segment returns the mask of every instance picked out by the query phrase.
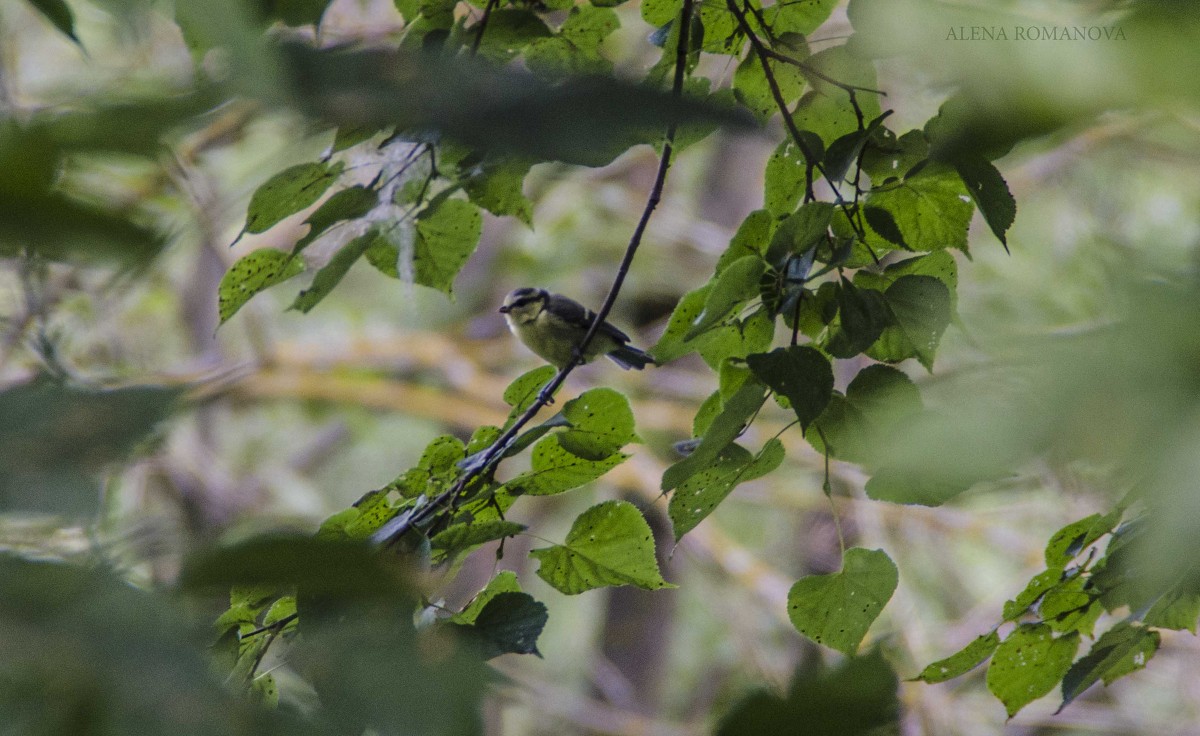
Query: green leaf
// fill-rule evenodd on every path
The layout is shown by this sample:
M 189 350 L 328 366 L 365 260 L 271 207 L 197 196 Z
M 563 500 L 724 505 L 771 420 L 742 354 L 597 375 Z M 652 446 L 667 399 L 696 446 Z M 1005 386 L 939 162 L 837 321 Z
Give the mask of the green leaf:
M 156 386 L 133 386 L 103 391 L 42 378 L 0 391 L 0 510 L 47 513 L 84 518 L 96 513 L 101 498 L 99 478 L 108 464 L 127 460 L 137 446 L 177 408 L 181 389 Z
M 485 166 L 481 172 L 464 180 L 463 186 L 471 202 L 498 216 L 515 216 L 527 225 L 532 225 L 532 205 L 523 192 L 523 183 L 531 165 L 528 161 L 510 159 L 494 165 Z
M 416 283 L 437 289 L 451 296 L 454 279 L 475 249 L 482 231 L 482 219 L 478 207 L 467 201 L 455 199 L 447 199 L 425 209 L 417 218 L 413 258 L 413 275 Z
M 781 222 L 776 230 L 767 254 L 767 260 L 773 264 L 779 264 L 788 254 L 803 253 L 825 240 L 835 206 L 826 202 L 811 202 L 802 206 L 794 213 L 790 215 Z
M 648 24 L 654 27 L 660 27 L 675 20 L 679 14 L 682 7 L 682 0 L 644 0 L 640 7 L 641 16 Z
M 949 290 L 943 282 L 931 276 L 911 275 L 898 278 L 884 293 L 895 324 L 881 335 L 878 342 L 868 353 L 871 357 L 890 362 L 914 355 L 924 367 L 931 370 L 940 339 L 952 318 L 952 304 Z
M 639 510 L 631 504 L 619 501 L 609 501 L 591 507 L 576 519 L 563 545 L 532 550 L 530 555 L 540 561 L 538 575 L 562 593 L 572 595 L 603 586 L 618 586 L 630 584 L 651 590 L 674 586 L 662 579 L 656 559 L 653 533 Z
M 673 490 L 693 475 L 712 464 L 726 447 L 730 445 L 742 431 L 745 425 L 765 401 L 765 385 L 750 379 L 726 402 L 720 414 L 716 416 L 699 444 L 692 453 L 666 470 L 663 476 L 661 486 L 663 491 Z
M 828 646 L 848 655 L 853 656 L 869 628 L 893 594 L 898 582 L 898 569 L 884 551 L 853 548 L 845 552 L 842 570 L 832 574 L 805 577 L 796 582 L 788 593 L 788 613 L 791 621 L 798 631 L 819 644 Z
M 821 436 L 828 440 L 830 454 L 840 459 L 863 463 L 874 457 L 880 448 L 887 445 L 889 436 L 905 425 L 922 407 L 919 390 L 905 374 L 893 367 L 882 365 L 871 365 L 860 371 L 851 382 L 844 397 L 835 392 L 826 411 L 816 420 L 815 425 L 821 432 L 807 432 L 806 437 L 819 452 L 825 449 Z M 869 494 L 872 498 L 910 504 L 914 500 L 875 495 L 873 489 Z
M 1183 590 L 1177 590 L 1166 593 L 1156 601 L 1144 617 L 1144 623 L 1150 626 L 1174 630 L 1186 630 L 1196 634 L 1197 620 L 1200 616 L 1200 593 Z
M 1062 678 L 1063 701 L 1060 710 L 1101 679 L 1106 686 L 1117 679 L 1145 667 L 1160 645 L 1160 633 L 1124 621 L 1117 624 L 1098 639 L 1088 654 L 1078 660 Z
M 474 623 L 480 613 L 491 600 L 502 593 L 521 592 L 521 588 L 516 573 L 507 570 L 500 572 L 490 580 L 484 589 L 479 592 L 463 610 L 450 618 L 451 622 L 468 625 Z
M 1003 608 L 1003 620 L 1012 621 L 1020 617 L 1048 591 L 1058 585 L 1063 580 L 1063 570 L 1059 568 L 1051 568 L 1040 573 L 1031 579 L 1024 590 L 1012 600 L 1006 602 Z
M 864 202 L 867 208 L 881 208 L 889 214 L 902 237 L 905 247 L 918 251 L 930 251 L 950 248 L 967 249 L 967 233 L 973 211 L 968 192 L 959 176 L 953 171 L 935 171 L 928 167 L 918 174 L 899 183 L 871 191 Z M 870 244 L 886 248 L 893 247 L 885 236 L 883 241 L 867 239 Z
M 628 443 L 635 440 L 634 419 L 627 398 L 619 392 L 608 388 L 599 388 L 590 390 L 565 404 L 562 414 L 571 425 L 569 429 L 559 434 L 558 439 L 563 448 L 575 455 L 590 460 L 601 460 L 617 452 Z
M 883 128 L 877 132 L 876 136 L 864 150 L 863 161 L 863 169 L 878 186 L 904 178 L 915 165 L 928 159 L 929 146 L 922 131 L 918 130 L 909 131 L 898 138 L 890 130 Z
M 719 258 L 714 272 L 719 275 L 732 264 L 748 256 L 762 257 L 765 253 L 775 226 L 775 221 L 772 213 L 765 210 L 756 210 L 747 215 L 731 240 L 728 248 Z
M 585 53 L 598 54 L 600 44 L 621 25 L 616 13 L 607 7 L 585 6 L 574 6 L 560 29 L 561 36 L 569 41 Z
M 775 4 L 763 11 L 764 18 L 774 34 L 795 33 L 809 35 L 826 21 L 837 4 L 837 0 L 778 0 Z
M 770 347 L 773 340 L 775 321 L 766 309 L 759 309 L 743 320 L 725 324 L 710 331 L 696 339 L 697 349 L 707 365 L 715 371 L 719 371 L 728 359 L 742 359 L 750 354 L 763 351 Z
M 528 69 L 538 78 L 552 83 L 585 76 L 605 75 L 611 71 L 611 63 L 594 52 L 586 52 L 565 38 L 558 36 L 540 39 L 531 43 L 525 52 L 524 57 Z
M 630 457 L 622 453 L 615 453 L 600 459 L 593 460 L 581 457 L 571 452 L 561 444 L 559 435 L 542 438 L 534 447 L 531 459 L 531 469 L 520 474 L 506 483 L 503 488 L 511 494 L 550 495 L 561 493 L 579 487 L 600 477 Z
M 512 407 L 509 416 L 509 422 L 524 413 L 535 401 L 542 388 L 556 375 L 557 371 L 553 366 L 543 365 L 524 373 L 512 382 L 504 391 L 503 400 Z
M 1101 537 L 1111 531 L 1120 520 L 1124 512 L 1119 509 L 1107 515 L 1094 514 L 1065 526 L 1058 530 L 1050 539 L 1045 550 L 1045 560 L 1048 568 L 1062 568 Z
M 1015 200 L 1000 173 L 991 162 L 981 156 L 961 156 L 955 162 L 956 169 L 967 189 L 993 233 L 1007 249 L 1006 232 L 1014 221 L 1017 208 Z
M 1056 638 L 1047 624 L 1021 624 L 998 647 L 989 666 L 986 679 L 988 688 L 1005 706 L 1010 718 L 1027 704 L 1049 693 L 1068 671 L 1079 644 L 1079 634 L 1075 632 Z
M 1077 575 L 1046 591 L 1039 606 L 1039 613 L 1043 621 L 1058 633 L 1077 631 L 1082 634 L 1091 636 L 1094 625 L 1104 609 L 1099 601 L 1099 594 L 1089 589 L 1088 581 Z
M 77 44 L 81 43 L 75 33 L 73 13 L 64 0 L 29 0 L 30 4 L 35 8 L 61 32 Z
M 960 676 L 981 664 L 995 652 L 1000 643 L 1000 639 L 997 633 L 995 631 L 979 636 L 960 651 L 946 658 L 930 664 L 915 679 L 931 684 L 943 682 Z
M 706 518 L 739 484 L 759 478 L 775 470 L 782 462 L 785 456 L 784 448 L 777 438 L 771 438 L 755 456 L 737 444 L 730 444 L 718 456 L 713 464 L 695 474 L 677 488 L 671 497 L 668 508 L 676 541 Z
M 513 522 L 496 520 L 473 523 L 462 523 L 451 525 L 430 539 L 431 549 L 448 553 L 454 553 L 481 544 L 513 536 L 525 530 L 527 526 Z
M 546 606 L 524 592 L 501 592 L 491 597 L 476 615 L 473 622 L 465 632 L 480 649 L 481 657 L 486 660 L 506 653 L 533 654 L 540 656 L 536 644 L 548 618 Z
M 365 216 L 378 202 L 378 191 L 362 186 L 355 186 L 335 192 L 311 214 L 304 222 L 309 225 L 309 231 L 293 246 L 292 255 L 298 254 L 320 236 L 337 223 Z
M 308 207 L 317 201 L 342 173 L 344 163 L 314 162 L 293 166 L 273 176 L 258 188 L 252 196 L 249 206 L 245 228 L 248 233 L 262 233 L 284 219 Z
M 551 36 L 551 32 L 543 20 L 530 10 L 514 8 L 494 8 L 487 20 L 486 30 L 478 49 L 479 55 L 494 62 L 503 63 L 509 62 L 534 40 Z M 467 29 L 466 34 L 473 39 L 481 30 L 481 26 L 477 24 Z
M 792 138 L 788 137 L 780 143 L 768 159 L 766 164 L 764 186 L 764 206 L 772 215 L 783 216 L 791 212 L 797 205 L 805 193 L 807 170 L 806 159 L 802 149 Z M 810 145 L 809 150 L 816 154 L 814 147 Z M 818 137 L 816 143 L 821 144 Z
M 875 290 L 859 288 L 844 278 L 837 296 L 838 312 L 838 329 L 832 332 L 825 347 L 832 356 L 839 358 L 852 358 L 870 348 L 894 321 L 884 294 Z
M 765 264 L 760 257 L 751 255 L 741 258 L 730 264 L 714 279 L 705 299 L 704 307 L 683 339 L 689 342 L 720 322 L 731 312 L 757 295 L 759 282 L 765 270 Z
M 751 53 L 738 65 L 733 77 L 733 88 L 737 100 L 754 114 L 761 121 L 769 120 L 778 110 L 777 103 L 765 72 L 757 54 Z M 773 60 L 768 60 L 768 64 L 784 103 L 789 106 L 799 98 L 805 86 L 805 78 L 798 67 Z
M 314 277 L 312 284 L 306 289 L 300 292 L 289 308 L 305 313 L 309 312 L 329 294 L 378 237 L 377 233 L 369 232 L 344 245 Z
M 778 348 L 770 353 L 753 354 L 746 357 L 748 365 L 758 379 L 777 393 L 787 398 L 800 423 L 803 430 L 823 412 L 831 397 L 834 380 L 829 360 L 814 348 L 794 345 L 788 347 Z

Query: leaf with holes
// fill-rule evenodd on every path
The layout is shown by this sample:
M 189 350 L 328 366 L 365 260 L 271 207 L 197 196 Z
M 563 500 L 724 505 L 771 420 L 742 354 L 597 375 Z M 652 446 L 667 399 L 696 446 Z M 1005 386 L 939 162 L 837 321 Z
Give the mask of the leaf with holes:
M 739 484 L 759 478 L 778 468 L 785 456 L 784 448 L 777 438 L 771 438 L 755 456 L 739 445 L 731 444 L 721 453 L 713 464 L 692 476 L 673 492 L 668 508 L 676 541 L 706 518 Z
M 656 558 L 653 533 L 639 510 L 631 504 L 619 501 L 609 501 L 591 507 L 576 519 L 563 545 L 532 550 L 530 555 L 540 561 L 538 575 L 562 593 L 572 595 L 600 587 L 631 585 L 650 590 L 673 587 L 661 577 Z
M 304 263 L 302 259 L 274 249 L 264 248 L 253 252 L 235 262 L 222 278 L 218 288 L 218 309 L 221 325 L 230 318 L 257 293 L 299 275 L 304 269 Z
M 842 570 L 836 573 L 810 576 L 797 581 L 788 593 L 788 615 L 798 631 L 814 641 L 849 655 L 853 655 L 870 627 L 892 595 L 898 583 L 898 570 L 884 551 L 853 548 L 845 552 Z
M 617 452 L 628 443 L 637 439 L 634 429 L 634 418 L 627 398 L 619 392 L 608 388 L 590 389 L 578 397 L 567 402 L 561 413 L 571 427 L 557 436 L 563 448 L 575 455 L 590 460 L 602 460 Z
M 931 684 L 943 682 L 960 676 L 980 665 L 992 655 L 1000 644 L 1000 639 L 997 633 L 994 631 L 978 637 L 960 651 L 948 657 L 930 664 L 915 678 Z
M 1047 624 L 1023 624 L 1015 629 L 998 647 L 989 666 L 986 679 L 988 688 L 1005 706 L 1010 718 L 1027 704 L 1049 693 L 1068 671 L 1078 647 L 1080 636 L 1076 631 L 1060 637 L 1054 637 L 1052 629 Z
M 284 219 L 312 205 L 337 179 L 345 168 L 343 163 L 313 162 L 293 166 L 271 177 L 254 192 L 249 205 L 245 228 L 248 233 L 262 233 Z

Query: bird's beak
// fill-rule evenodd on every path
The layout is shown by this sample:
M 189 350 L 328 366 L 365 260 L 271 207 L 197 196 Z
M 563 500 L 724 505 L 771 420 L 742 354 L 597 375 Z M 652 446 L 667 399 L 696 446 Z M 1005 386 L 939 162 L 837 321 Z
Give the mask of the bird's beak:
M 501 306 L 498 310 L 499 314 L 500 313 L 506 314 L 509 313 L 510 309 L 508 306 Z

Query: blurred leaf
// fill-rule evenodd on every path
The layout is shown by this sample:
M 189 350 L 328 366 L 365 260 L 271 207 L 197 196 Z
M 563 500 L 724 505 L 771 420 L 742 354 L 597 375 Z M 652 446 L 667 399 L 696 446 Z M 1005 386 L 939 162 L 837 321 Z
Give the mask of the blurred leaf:
M 406 595 L 410 587 L 400 569 L 368 543 L 356 541 L 319 540 L 310 537 L 276 535 L 254 538 L 242 543 L 201 553 L 188 560 L 180 577 L 180 584 L 184 589 L 199 590 L 237 585 L 270 585 L 280 587 L 298 587 L 303 594 L 346 598 Z
M 340 248 L 325 266 L 318 270 L 310 286 L 299 293 L 289 308 L 306 314 L 318 304 L 337 286 L 348 271 L 362 256 L 379 235 L 372 231 L 353 240 Z
M 530 10 L 514 8 L 495 8 L 487 19 L 486 31 L 478 48 L 479 55 L 496 62 L 508 62 L 516 56 L 534 40 L 550 36 L 551 32 L 543 20 Z M 482 28 L 477 24 L 468 29 L 467 33 L 474 37 Z
M 1005 706 L 1010 718 L 1026 705 L 1049 693 L 1068 671 L 1079 644 L 1080 635 L 1076 632 L 1054 638 L 1051 628 L 1044 624 L 1021 624 L 1000 645 L 994 654 L 986 676 L 988 688 Z
M 759 380 L 777 393 L 787 397 L 791 407 L 796 414 L 803 430 L 822 413 L 830 399 L 834 381 L 832 370 L 828 359 L 812 347 L 792 345 L 788 347 L 778 348 L 770 353 L 751 354 L 746 360 L 749 366 Z
M 77 44 L 81 43 L 74 31 L 74 17 L 70 8 L 64 0 L 29 0 L 30 4 L 55 25 L 57 29 Z
M 1149 626 L 1174 630 L 1186 630 L 1196 634 L 1197 621 L 1200 616 L 1200 593 L 1183 590 L 1175 590 L 1167 593 L 1157 600 L 1143 618 L 1144 623 Z
M 745 698 L 721 719 L 716 736 L 773 736 L 790 733 L 837 736 L 873 736 L 898 732 L 900 728 L 900 707 L 897 676 L 877 649 L 863 656 L 847 659 L 835 668 L 820 666 L 808 668 L 802 666 L 796 673 L 785 698 L 770 692 L 757 692 Z
M 490 598 L 476 615 L 471 625 L 459 631 L 475 639 L 480 649 L 481 656 L 486 660 L 506 653 L 531 654 L 541 656 L 536 644 L 548 618 L 546 606 L 524 592 L 500 592 Z
M 788 615 L 797 630 L 814 641 L 852 656 L 873 622 L 891 597 L 898 583 L 898 570 L 884 551 L 853 548 L 845 551 L 842 571 L 826 575 L 815 575 L 802 578 L 793 585 L 788 595 Z
M 99 475 L 108 464 L 120 462 L 175 409 L 182 390 L 177 388 L 142 386 L 104 390 L 76 386 L 41 377 L 29 383 L 13 386 L 0 393 L 0 509 L 51 513 L 79 517 L 95 513 L 100 499 Z
M 765 385 L 749 379 L 725 404 L 721 412 L 715 417 L 700 443 L 690 455 L 671 466 L 664 472 L 661 484 L 662 491 L 673 490 L 688 479 L 713 463 L 718 457 L 742 432 L 746 424 L 765 402 Z
M 0 556 L 0 630 L 6 634 L 0 638 L 0 713 L 4 714 L 4 730 L 14 734 L 177 734 L 191 736 L 246 734 L 314 734 L 318 731 L 284 712 L 269 713 L 232 696 L 215 674 L 203 649 L 194 646 L 191 628 L 163 601 L 98 567 L 78 567 L 62 563 L 28 561 L 5 554 Z
M 712 465 L 697 472 L 680 485 L 671 496 L 668 509 L 676 541 L 706 518 L 739 484 L 759 478 L 777 469 L 785 457 L 784 448 L 777 438 L 771 438 L 757 454 L 753 455 L 739 445 L 731 444 L 721 451 Z
M 960 676 L 973 669 L 992 656 L 1001 642 L 997 633 L 994 631 L 978 637 L 960 651 L 946 658 L 930 664 L 915 678 L 931 684 L 943 682 Z
M 583 5 L 572 7 L 559 32 L 561 36 L 586 53 L 598 54 L 600 44 L 621 25 L 619 19 L 615 12 L 605 7 Z
M 290 254 L 270 248 L 262 248 L 254 251 L 235 262 L 222 278 L 218 288 L 220 324 L 225 323 L 247 302 L 259 292 L 299 275 L 305 269 L 303 260 Z
M 859 372 L 849 385 L 845 396 L 834 393 L 826 410 L 814 423 L 820 431 L 806 433 L 806 439 L 820 452 L 826 449 L 836 458 L 865 464 L 886 455 L 886 451 L 894 442 L 894 435 L 906 432 L 919 416 L 922 406 L 919 390 L 905 374 L 890 366 L 870 365 Z M 870 495 L 879 500 L 910 502 L 887 496 Z M 877 475 L 869 483 L 881 477 Z
M 254 193 L 249 204 L 245 228 L 248 233 L 263 233 L 280 221 L 312 205 L 339 178 L 345 166 L 340 162 L 311 162 L 290 167 L 268 179 Z
M 283 47 L 284 61 L 297 85 L 293 102 L 304 112 L 333 124 L 393 124 L 403 130 L 437 129 L 467 145 L 486 150 L 519 153 L 536 160 L 553 160 L 590 165 L 604 164 L 636 142 L 658 142 L 671 121 L 745 126 L 745 119 L 733 111 L 690 99 L 676 100 L 666 93 L 605 78 L 582 78 L 551 86 L 522 71 L 491 66 L 479 60 L 452 59 L 380 50 L 316 50 L 296 44 Z
M 631 504 L 619 501 L 608 501 L 591 507 L 576 519 L 563 545 L 532 550 L 530 555 L 540 561 L 538 575 L 562 593 L 573 595 L 599 587 L 631 584 L 648 590 L 675 587 L 662 579 L 656 559 L 653 533 L 639 510 Z
M 1145 667 L 1150 658 L 1156 653 L 1160 643 L 1160 635 L 1156 632 L 1124 621 L 1117 624 L 1097 640 L 1090 651 L 1070 668 L 1062 678 L 1063 701 L 1060 710 L 1098 681 L 1102 680 L 1106 686 L 1117 679 Z
M 570 428 L 558 435 L 558 440 L 564 449 L 573 454 L 589 460 L 601 460 L 617 452 L 628 443 L 635 440 L 634 419 L 627 398 L 621 393 L 609 388 L 595 388 L 564 404 L 562 415 L 570 424 Z

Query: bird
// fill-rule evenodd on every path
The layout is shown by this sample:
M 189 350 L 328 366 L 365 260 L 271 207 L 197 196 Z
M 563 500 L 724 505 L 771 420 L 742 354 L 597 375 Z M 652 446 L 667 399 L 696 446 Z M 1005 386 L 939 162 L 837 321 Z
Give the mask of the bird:
M 509 292 L 500 308 L 512 333 L 529 349 L 561 370 L 572 360 L 576 348 L 582 341 L 596 315 L 593 311 L 567 297 L 540 288 L 524 287 Z M 630 337 L 606 321 L 600 323 L 583 356 L 583 363 L 589 362 L 604 354 L 623 369 L 642 369 L 656 362 L 651 355 L 629 344 Z

